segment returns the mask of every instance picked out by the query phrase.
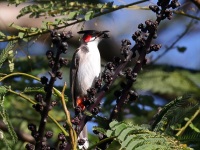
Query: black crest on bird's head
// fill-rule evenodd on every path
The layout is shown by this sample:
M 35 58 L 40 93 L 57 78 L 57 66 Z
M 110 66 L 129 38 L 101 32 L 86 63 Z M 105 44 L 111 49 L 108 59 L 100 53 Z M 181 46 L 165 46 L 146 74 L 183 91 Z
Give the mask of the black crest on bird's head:
M 107 33 L 108 32 L 110 31 L 105 30 L 107 31 L 103 31 L 91 30 L 83 30 L 76 33 L 79 33 L 77 34 L 91 35 L 92 37 L 96 37 L 107 38 L 109 37 Z

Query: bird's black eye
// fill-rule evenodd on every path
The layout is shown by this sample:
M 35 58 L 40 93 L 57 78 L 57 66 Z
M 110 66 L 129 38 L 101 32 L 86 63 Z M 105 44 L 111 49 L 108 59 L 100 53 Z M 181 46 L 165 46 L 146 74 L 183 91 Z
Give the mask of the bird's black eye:
M 83 38 L 84 43 L 85 42 L 89 42 L 91 40 L 92 36 L 90 35 L 84 35 Z

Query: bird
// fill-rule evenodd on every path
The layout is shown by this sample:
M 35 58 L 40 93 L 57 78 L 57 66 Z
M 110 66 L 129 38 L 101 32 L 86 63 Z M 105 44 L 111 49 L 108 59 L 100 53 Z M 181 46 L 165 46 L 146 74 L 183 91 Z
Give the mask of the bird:
M 83 30 L 78 32 L 78 34 L 82 34 L 82 42 L 80 46 L 74 53 L 71 64 L 70 71 L 70 85 L 72 98 L 73 102 L 73 106 L 74 108 L 78 107 L 83 111 L 85 110 L 85 106 L 83 102 L 83 98 L 87 95 L 87 90 L 94 86 L 95 80 L 96 78 L 100 77 L 101 69 L 101 60 L 100 53 L 98 47 L 98 45 L 102 39 L 107 38 L 110 36 L 106 33 L 110 31 L 86 30 Z M 87 137 L 87 130 L 86 125 L 81 132 L 78 137 L 78 140 L 82 138 L 85 142 L 84 145 L 79 145 L 80 150 L 81 149 L 87 149 L 89 145 L 89 143 Z

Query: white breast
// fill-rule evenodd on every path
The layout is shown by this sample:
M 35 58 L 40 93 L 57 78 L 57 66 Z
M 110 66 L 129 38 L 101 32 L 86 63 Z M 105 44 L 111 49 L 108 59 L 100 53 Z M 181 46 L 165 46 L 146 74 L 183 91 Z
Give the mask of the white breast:
M 88 52 L 84 53 L 84 54 L 80 51 L 77 53 L 80 57 L 79 66 L 78 70 L 77 75 L 76 87 L 78 91 L 77 90 L 79 96 L 87 94 L 87 90 L 91 87 L 94 82 L 94 79 L 98 77 L 100 77 L 99 76 L 101 69 L 101 64 L 99 51 L 96 44 L 94 43 L 87 44 L 90 48 Z

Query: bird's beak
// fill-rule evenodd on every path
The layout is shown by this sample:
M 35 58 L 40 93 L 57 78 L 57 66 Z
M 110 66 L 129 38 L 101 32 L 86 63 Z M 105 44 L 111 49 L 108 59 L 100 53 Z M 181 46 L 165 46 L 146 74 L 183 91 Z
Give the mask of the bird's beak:
M 102 31 L 96 36 L 98 37 L 105 38 L 109 38 L 109 36 L 107 32 L 110 32 L 106 30 L 107 31 Z

